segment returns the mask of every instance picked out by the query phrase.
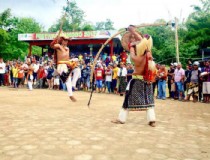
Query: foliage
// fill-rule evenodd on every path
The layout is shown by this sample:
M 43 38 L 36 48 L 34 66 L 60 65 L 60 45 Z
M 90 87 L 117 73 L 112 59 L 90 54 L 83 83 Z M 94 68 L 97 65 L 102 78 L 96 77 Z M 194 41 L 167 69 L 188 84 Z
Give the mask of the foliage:
M 210 47 L 210 0 L 200 0 L 201 4 L 200 6 L 191 6 L 195 9 L 189 16 L 186 22 L 178 23 L 179 49 L 180 57 L 184 57 L 185 59 L 180 59 L 183 64 L 187 58 L 195 58 L 201 56 L 197 54 L 200 49 Z M 41 32 L 43 28 L 41 25 L 32 18 L 25 17 L 21 18 L 12 16 L 10 9 L 7 9 L 0 14 L 0 56 L 4 57 L 4 59 L 17 59 L 18 57 L 22 58 L 28 54 L 28 43 L 18 41 L 18 33 L 28 33 Z M 66 16 L 61 17 L 57 22 L 48 29 L 48 31 L 53 32 L 57 32 L 60 28 L 60 24 L 63 23 L 62 28 L 65 31 L 78 31 L 85 30 L 83 31 L 98 30 L 110 30 L 114 29 L 113 24 L 114 24 L 109 18 L 104 21 L 96 22 L 96 24 L 89 22 L 85 21 L 85 15 L 84 11 L 80 9 L 77 5 L 75 1 L 70 1 L 66 7 L 63 7 L 63 16 L 66 11 Z M 144 34 L 150 34 L 152 37 L 154 46 L 152 50 L 155 61 L 166 64 L 176 61 L 175 34 L 175 28 L 171 26 L 160 26 L 158 27 L 153 27 L 141 28 L 138 30 Z M 39 54 L 41 53 L 41 48 L 37 47 L 33 47 L 32 53 Z M 162 18 L 154 22 L 159 23 L 166 22 Z
M 18 41 L 18 34 L 23 33 L 29 33 L 40 32 L 42 27 L 32 18 L 28 18 L 26 17 L 22 18 L 12 17 L 10 9 L 7 9 L 0 14 L 0 27 L 1 25 L 0 34 L 0 42 L 1 40 L 0 47 L 0 56 L 7 60 L 10 59 L 17 59 L 19 58 L 24 59 L 25 56 L 28 55 L 28 43 Z M 36 54 L 40 54 L 41 52 L 41 50 L 35 47 L 33 51 L 34 52 L 36 52 Z

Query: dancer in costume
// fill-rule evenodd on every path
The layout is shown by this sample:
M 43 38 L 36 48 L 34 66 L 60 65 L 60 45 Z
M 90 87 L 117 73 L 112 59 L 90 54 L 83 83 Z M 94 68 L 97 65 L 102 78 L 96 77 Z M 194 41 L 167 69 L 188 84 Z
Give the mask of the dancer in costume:
M 127 32 L 123 35 L 122 40 L 122 45 L 126 50 L 130 52 L 130 57 L 134 64 L 134 73 L 132 74 L 132 78 L 128 84 L 126 88 L 126 93 L 123 105 L 121 110 L 117 119 L 112 121 L 114 123 L 120 124 L 124 124 L 125 123 L 128 116 L 128 112 L 131 111 L 142 111 L 146 110 L 147 114 L 147 119 L 149 123 L 150 126 L 155 127 L 155 121 L 154 100 L 152 85 L 152 81 L 154 77 L 155 69 L 155 64 L 153 60 L 151 51 L 152 45 L 152 40 L 151 36 L 147 35 L 143 35 L 136 30 L 135 26 L 129 26 L 128 29 L 129 32 Z
M 72 90 L 71 73 L 74 68 L 75 68 L 76 64 L 74 61 L 74 59 L 70 60 L 69 52 L 70 52 L 68 47 L 67 47 L 69 39 L 63 32 L 59 35 L 58 33 L 58 35 L 53 41 L 50 46 L 51 46 L 51 48 L 55 49 L 55 53 L 54 58 L 56 62 L 57 66 L 57 71 L 60 76 L 60 77 L 64 84 L 65 83 L 66 83 L 68 94 L 70 99 L 74 102 L 76 101 L 75 96 L 74 98 Z

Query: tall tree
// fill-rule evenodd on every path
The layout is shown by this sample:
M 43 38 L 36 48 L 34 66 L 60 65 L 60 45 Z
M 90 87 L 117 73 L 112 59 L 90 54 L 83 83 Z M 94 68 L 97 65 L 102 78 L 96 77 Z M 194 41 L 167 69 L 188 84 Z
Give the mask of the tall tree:
M 21 33 L 29 33 L 40 32 L 42 28 L 43 27 L 32 18 L 20 18 L 14 17 L 11 15 L 11 11 L 12 10 L 8 9 L 0 13 L 0 23 L 1 27 L 0 32 L 0 41 L 1 39 L 0 48 L 0 56 L 4 57 L 6 59 L 13 59 L 22 58 L 28 54 L 28 45 L 27 43 L 18 41 L 18 34 Z M 32 48 L 34 49 L 33 52 L 40 53 L 41 49 L 36 47 Z
M 201 6 L 193 6 L 194 10 L 194 12 L 190 14 L 189 18 L 187 19 L 186 26 L 188 32 L 187 33 L 185 37 L 186 45 L 189 49 L 190 48 L 192 53 L 196 54 L 197 50 L 202 48 L 206 48 L 210 46 L 210 23 L 210 1 L 208 0 L 200 0 L 201 4 Z
M 75 1 L 69 1 L 71 2 L 67 3 L 67 6 L 63 7 L 63 15 L 55 24 L 50 27 L 48 31 L 53 32 L 55 32 L 59 30 L 60 29 L 60 25 L 62 22 L 63 20 L 63 28 L 62 26 L 63 31 L 77 31 L 81 30 L 82 24 L 83 26 L 84 18 L 84 11 L 80 9 L 77 5 Z M 66 11 L 66 15 L 64 18 L 65 13 Z
M 106 21 L 97 22 L 96 21 L 95 30 L 112 30 L 115 28 L 113 27 L 114 21 L 113 23 L 110 19 L 106 19 Z

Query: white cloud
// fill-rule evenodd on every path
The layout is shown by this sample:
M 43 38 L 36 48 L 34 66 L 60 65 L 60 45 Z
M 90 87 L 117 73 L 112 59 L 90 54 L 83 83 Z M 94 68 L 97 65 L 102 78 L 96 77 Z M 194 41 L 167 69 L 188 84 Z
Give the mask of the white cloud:
M 158 19 L 172 20 L 175 16 L 182 19 L 185 18 L 185 20 L 191 11 L 192 13 L 192 9 L 190 6 L 194 4 L 199 4 L 199 0 L 76 0 L 77 6 L 84 11 L 86 16 L 85 19 L 94 23 L 101 21 L 105 21 L 108 17 L 110 19 L 114 22 L 114 26 L 117 30 L 122 27 L 126 27 L 130 24 L 151 23 Z M 55 23 L 57 19 L 61 16 L 62 7 L 66 4 L 66 0 L 0 0 L 0 12 L 8 8 L 12 8 L 12 13 L 17 16 L 23 16 L 32 17 L 45 26 L 45 29 L 49 28 L 53 24 Z

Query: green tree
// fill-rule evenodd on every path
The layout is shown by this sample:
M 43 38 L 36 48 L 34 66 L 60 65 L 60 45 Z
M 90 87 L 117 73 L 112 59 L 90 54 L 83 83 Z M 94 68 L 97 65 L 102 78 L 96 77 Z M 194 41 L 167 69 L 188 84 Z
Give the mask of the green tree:
M 206 48 L 210 46 L 210 5 L 210 1 L 208 0 L 200 0 L 201 4 L 201 6 L 197 6 L 193 5 L 194 11 L 195 12 L 191 13 L 187 20 L 186 25 L 187 32 L 184 38 L 186 50 L 187 52 L 185 53 L 189 54 L 190 51 L 192 56 L 196 56 L 197 55 L 197 51 L 202 48 Z
M 114 30 L 113 24 L 115 23 L 113 22 L 109 19 L 106 19 L 106 21 L 96 22 L 95 29 L 96 30 Z
M 42 26 L 38 23 L 32 18 L 25 18 L 27 17 L 21 18 L 13 17 L 11 14 L 11 10 L 9 9 L 7 9 L 0 14 L 0 23 L 1 27 L 0 32 L 0 41 L 1 39 L 0 48 L 0 56 L 1 56 L 5 59 L 14 59 L 21 58 L 23 59 L 28 53 L 28 43 L 18 41 L 18 34 L 23 33 L 30 33 L 39 32 L 42 30 Z M 33 52 L 40 54 L 41 52 L 41 48 L 37 47 L 33 47 Z
M 83 26 L 84 18 L 84 11 L 80 9 L 77 5 L 75 1 L 72 1 L 68 3 L 66 7 L 63 7 L 63 12 L 64 12 L 62 17 L 55 23 L 57 24 L 52 25 L 49 29 L 48 31 L 51 32 L 55 32 L 59 30 L 60 28 L 61 23 L 63 23 L 62 30 L 66 32 L 69 31 L 77 31 L 81 30 L 82 26 Z

